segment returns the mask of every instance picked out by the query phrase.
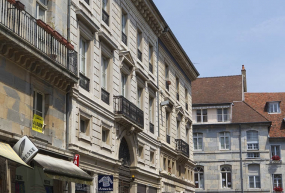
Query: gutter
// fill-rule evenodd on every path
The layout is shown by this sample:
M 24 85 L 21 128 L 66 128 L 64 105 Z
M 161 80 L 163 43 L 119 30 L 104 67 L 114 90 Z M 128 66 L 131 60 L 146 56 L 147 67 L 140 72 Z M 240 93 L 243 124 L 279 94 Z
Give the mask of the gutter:
M 240 178 L 241 188 L 241 192 L 244 193 L 243 180 L 243 176 L 242 161 L 242 146 L 241 148 L 242 144 L 241 146 L 242 141 L 241 136 L 241 124 L 239 124 L 239 142 L 240 156 Z

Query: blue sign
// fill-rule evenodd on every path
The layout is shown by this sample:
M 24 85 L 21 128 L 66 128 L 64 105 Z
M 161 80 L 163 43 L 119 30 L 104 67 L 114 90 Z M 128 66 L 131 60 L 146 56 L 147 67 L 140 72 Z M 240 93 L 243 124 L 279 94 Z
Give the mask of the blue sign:
M 113 175 L 98 175 L 98 191 L 113 191 Z

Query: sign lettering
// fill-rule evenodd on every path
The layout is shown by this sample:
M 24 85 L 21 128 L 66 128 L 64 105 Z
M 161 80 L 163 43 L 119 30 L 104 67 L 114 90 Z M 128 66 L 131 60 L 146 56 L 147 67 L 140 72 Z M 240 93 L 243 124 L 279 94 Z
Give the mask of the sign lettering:
M 32 130 L 42 133 L 44 121 L 42 117 L 38 115 L 34 114 L 33 119 L 33 123 Z

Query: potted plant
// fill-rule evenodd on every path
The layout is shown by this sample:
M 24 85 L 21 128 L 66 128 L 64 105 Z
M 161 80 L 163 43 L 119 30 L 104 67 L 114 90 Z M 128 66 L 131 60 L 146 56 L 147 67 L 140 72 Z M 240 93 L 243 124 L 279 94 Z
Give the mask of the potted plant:
M 37 25 L 44 29 L 46 29 L 46 25 L 47 25 L 45 22 L 40 19 L 36 19 L 38 20 L 36 21 Z
M 16 0 L 7 0 L 8 2 L 14 5 L 15 3 L 16 5 Z
M 53 37 L 59 41 L 61 41 L 63 37 L 62 38 L 61 34 L 54 30 L 53 33 Z
M 73 50 L 74 48 L 74 47 L 69 41 L 66 45 L 66 46 L 69 50 Z
M 276 192 L 282 192 L 283 190 L 283 188 L 278 186 L 279 187 L 274 187 L 273 191 L 274 190 Z
M 15 6 L 16 8 L 20 10 L 20 11 L 25 10 L 25 5 L 19 1 L 16 1 Z
M 272 156 L 272 160 L 277 161 L 281 160 L 279 159 L 281 158 L 277 155 L 273 155 L 275 156 Z

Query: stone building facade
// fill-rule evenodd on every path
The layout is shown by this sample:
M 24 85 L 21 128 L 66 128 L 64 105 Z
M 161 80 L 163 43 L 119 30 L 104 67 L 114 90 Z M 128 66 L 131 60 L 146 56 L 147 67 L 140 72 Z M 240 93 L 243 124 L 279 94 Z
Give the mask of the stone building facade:
M 283 173 L 281 161 L 272 160 L 273 155 L 281 155 L 282 150 L 282 137 L 276 138 L 270 136 L 277 136 L 273 133 L 282 133 L 281 124 L 282 121 L 280 112 L 277 114 L 267 112 L 266 102 L 270 102 L 275 101 L 273 96 L 277 96 L 276 101 L 282 101 L 282 94 L 272 94 L 272 99 L 263 96 L 262 92 L 257 97 L 255 93 L 247 93 L 246 80 L 246 72 L 243 66 L 241 75 L 232 76 L 201 78 L 197 79 L 192 85 L 193 107 L 193 129 L 194 159 L 196 163 L 195 174 L 195 180 L 196 192 L 274 192 L 274 186 L 282 186 L 282 175 Z M 275 150 L 279 151 L 272 154 L 271 149 Z M 275 121 L 276 114 L 279 121 Z M 271 94 L 263 94 L 266 96 L 271 96 Z
M 73 193 L 86 192 L 93 193 L 98 192 L 98 175 L 112 175 L 114 192 L 194 192 L 194 167 L 192 146 L 191 83 L 199 74 L 152 1 L 126 0 L 74 0 L 62 1 L 40 0 L 26 1 L 0 0 L 0 9 L 5 11 L 0 14 L 1 61 L 0 66 L 0 142 L 11 147 L 25 134 L 39 150 L 33 161 L 27 163 L 33 170 L 7 159 L 1 154 L 0 192 L 45 192 L 68 192 Z M 80 156 L 79 167 L 71 164 L 76 154 Z M 166 128 L 166 112 L 170 113 L 167 119 L 169 123 Z M 4 152 L 0 145 L 0 153 Z M 166 75 L 166 65 L 168 70 Z

